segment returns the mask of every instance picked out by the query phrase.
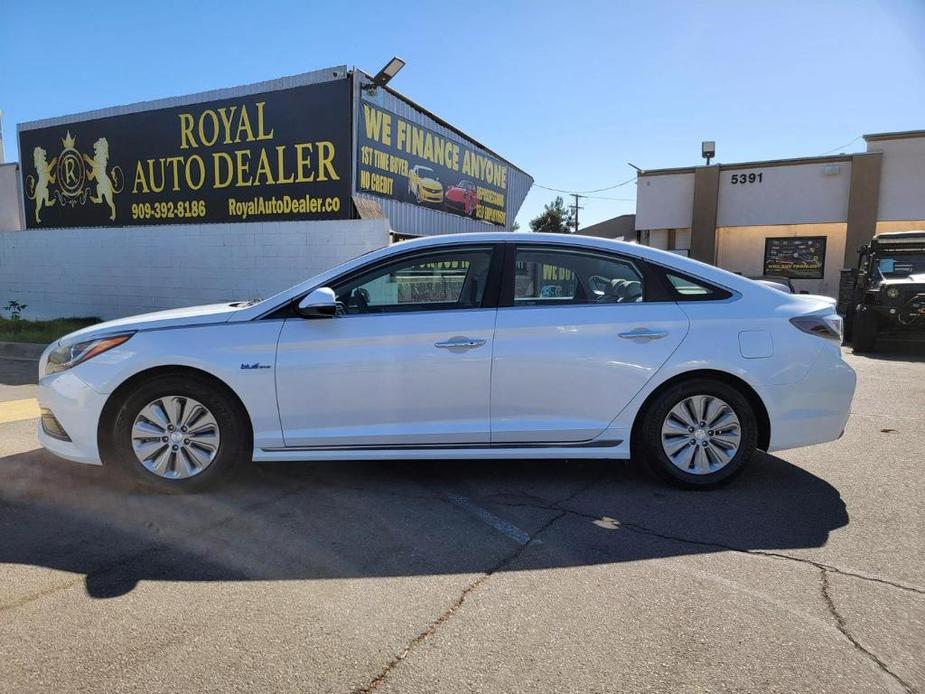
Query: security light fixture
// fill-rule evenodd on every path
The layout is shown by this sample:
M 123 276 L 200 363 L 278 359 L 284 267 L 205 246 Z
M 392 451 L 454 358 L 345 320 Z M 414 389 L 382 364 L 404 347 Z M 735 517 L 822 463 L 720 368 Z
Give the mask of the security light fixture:
M 404 60 L 396 56 L 391 59 L 372 79 L 372 82 L 364 87 L 364 90 L 372 92 L 377 88 L 386 85 L 406 64 Z
M 702 141 L 702 156 L 706 161 L 706 165 L 709 166 L 711 159 L 715 157 L 715 141 Z

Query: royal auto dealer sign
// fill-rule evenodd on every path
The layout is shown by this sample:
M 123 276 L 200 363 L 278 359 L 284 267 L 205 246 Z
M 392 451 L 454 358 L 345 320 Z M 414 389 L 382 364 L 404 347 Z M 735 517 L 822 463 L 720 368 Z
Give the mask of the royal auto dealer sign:
M 27 228 L 40 228 L 347 218 L 350 214 L 351 164 L 351 130 L 346 115 L 349 111 L 349 80 L 340 80 L 253 95 L 76 122 L 65 125 L 21 130 L 19 134 Z

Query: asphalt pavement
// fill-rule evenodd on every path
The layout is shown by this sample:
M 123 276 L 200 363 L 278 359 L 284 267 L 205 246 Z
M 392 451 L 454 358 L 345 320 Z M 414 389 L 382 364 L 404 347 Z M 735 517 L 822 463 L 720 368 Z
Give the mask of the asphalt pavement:
M 62 462 L 39 448 L 28 403 L 34 396 L 34 362 L 0 362 L 0 691 L 21 692 L 372 692 L 688 692 L 719 691 L 908 692 L 925 690 L 925 494 L 922 435 L 925 430 L 925 360 L 907 352 L 863 357 L 845 354 L 859 374 L 859 386 L 846 436 L 834 443 L 759 457 L 732 485 L 712 492 L 687 492 L 661 486 L 635 464 L 565 461 L 285 464 L 244 466 L 218 489 L 189 497 L 142 493 L 97 468 Z

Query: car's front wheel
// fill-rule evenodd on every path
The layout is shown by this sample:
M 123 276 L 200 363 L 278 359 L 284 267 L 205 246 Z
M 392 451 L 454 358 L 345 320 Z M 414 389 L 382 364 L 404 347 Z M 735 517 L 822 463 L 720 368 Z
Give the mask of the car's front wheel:
M 206 379 L 184 375 L 168 375 L 145 382 L 126 396 L 111 420 L 110 435 L 102 440 L 103 463 L 129 474 L 136 480 L 165 491 L 195 491 L 211 483 L 237 462 L 249 458 L 251 453 L 249 433 L 242 407 L 232 396 Z
M 697 379 L 679 383 L 660 394 L 647 410 L 640 431 L 642 452 L 650 468 L 660 477 L 676 485 L 689 488 L 708 488 L 727 481 L 740 472 L 755 453 L 757 442 L 757 421 L 750 403 L 738 390 L 723 382 L 709 379 Z

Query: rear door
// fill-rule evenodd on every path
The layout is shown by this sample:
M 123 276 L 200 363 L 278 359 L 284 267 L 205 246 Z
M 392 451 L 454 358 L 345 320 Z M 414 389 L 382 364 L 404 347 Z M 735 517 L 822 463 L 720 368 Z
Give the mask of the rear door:
M 506 277 L 496 323 L 491 388 L 491 443 L 583 442 L 598 436 L 662 366 L 686 335 L 689 321 L 674 301 L 651 301 L 654 293 L 646 284 L 645 273 L 639 263 L 604 251 L 551 245 L 517 244 L 507 252 L 514 255 L 506 264 Z

